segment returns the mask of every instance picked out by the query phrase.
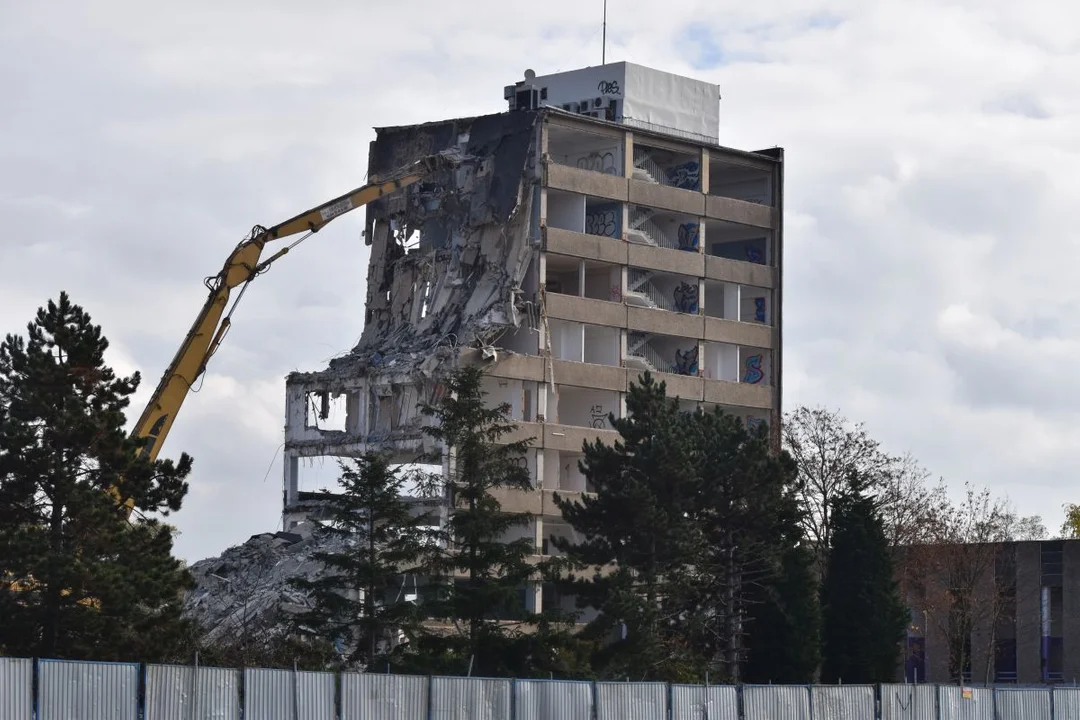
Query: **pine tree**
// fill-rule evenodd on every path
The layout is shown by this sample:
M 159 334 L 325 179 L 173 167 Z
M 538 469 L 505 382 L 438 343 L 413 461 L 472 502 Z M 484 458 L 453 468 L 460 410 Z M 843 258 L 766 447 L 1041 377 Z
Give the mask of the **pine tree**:
M 314 607 L 296 618 L 301 634 L 327 640 L 342 648 L 347 666 L 373 669 L 388 661 L 401 640 L 413 643 L 422 630 L 422 618 L 416 602 L 405 599 L 407 578 L 424 574 L 423 561 L 429 541 L 435 539 L 430 527 L 438 522 L 427 512 L 415 512 L 405 496 L 410 474 L 390 466 L 388 455 L 370 452 L 341 465 L 340 492 L 325 492 L 321 502 L 329 509 L 329 522 L 315 530 L 320 547 L 338 547 L 342 550 L 314 552 L 313 559 L 325 565 L 326 571 L 314 580 L 296 580 L 293 585 L 308 594 Z
M 804 544 L 790 546 L 782 553 L 778 574 L 755 589 L 752 595 L 748 633 L 749 656 L 744 669 L 743 680 L 750 683 L 809 683 L 814 681 L 820 662 L 820 613 L 816 575 L 816 555 Z
M 773 606 L 784 615 L 804 598 L 788 595 L 801 590 L 785 587 L 789 574 L 798 570 L 793 550 L 801 537 L 799 505 L 795 492 L 795 467 L 786 453 L 776 454 L 771 451 L 766 428 L 751 433 L 737 416 L 717 410 L 694 414 L 692 426 L 696 464 L 696 500 L 690 512 L 703 537 L 699 555 L 689 561 L 697 572 L 691 587 L 695 600 L 688 617 L 693 620 L 695 643 L 708 660 L 713 676 L 737 683 L 747 658 L 746 635 L 751 634 L 751 646 L 762 646 L 764 641 L 755 642 L 753 637 L 766 623 L 754 621 L 759 613 L 769 614 Z M 779 635 L 787 652 L 804 652 L 796 634 L 785 632 Z M 813 651 L 817 648 L 816 615 L 805 620 L 812 621 Z M 816 612 L 816 592 L 812 585 L 806 592 Z
M 686 640 L 677 630 L 684 600 L 683 593 L 686 563 L 697 551 L 699 536 L 689 517 L 695 502 L 696 481 L 688 429 L 689 416 L 679 410 L 677 401 L 666 397 L 666 386 L 646 373 L 639 383 L 631 384 L 627 396 L 627 417 L 608 420 L 621 437 L 610 447 L 599 440 L 585 443 L 581 470 L 595 489 L 594 497 L 567 498 L 554 494 L 565 521 L 586 539 L 577 543 L 553 536 L 552 543 L 566 555 L 552 566 L 566 570 L 563 587 L 577 595 L 579 605 L 596 608 L 599 614 L 587 629 L 587 637 L 611 641 L 595 656 L 599 673 L 607 677 L 680 680 L 700 664 Z M 614 566 L 606 573 L 591 573 L 591 568 Z
M 428 669 L 433 672 L 472 670 L 473 675 L 497 676 L 510 674 L 511 656 L 520 634 L 513 624 L 526 621 L 525 588 L 534 571 L 526 559 L 536 552 L 535 541 L 528 537 L 508 541 L 508 534 L 531 523 L 529 514 L 505 512 L 493 492 L 505 489 L 531 491 L 533 486 L 527 466 L 520 462 L 531 446 L 531 439 L 503 442 L 501 438 L 515 430 L 506 403 L 494 408 L 485 406 L 482 369 L 468 366 L 455 371 L 443 382 L 447 392 L 436 404 L 422 404 L 421 413 L 435 421 L 423 431 L 445 448 L 446 488 L 452 509 L 445 528 L 446 552 L 435 555 L 429 562 L 433 574 L 442 578 L 442 584 L 424 602 L 427 615 L 462 628 L 462 633 L 440 637 L 432 633 L 421 644 Z
M 139 374 L 118 378 L 103 358 L 109 344 L 89 315 L 65 294 L 38 311 L 25 337 L 9 335 L 0 343 L 0 619 L 0 653 L 90 659 L 166 659 L 188 632 L 179 618 L 181 595 L 191 579 L 172 554 L 172 529 L 148 514 L 165 515 L 180 508 L 192 459 L 184 454 L 176 464 L 166 460 L 151 462 L 137 454 L 141 444 L 124 433 L 125 410 L 140 381 Z M 130 523 L 122 511 L 125 502 L 131 501 L 135 513 Z
M 848 488 L 833 504 L 833 532 L 826 575 L 822 588 L 823 622 L 823 662 L 822 680 L 826 682 L 865 683 L 888 682 L 896 676 L 901 645 L 909 615 L 899 595 L 890 549 L 876 501 L 865 493 L 865 485 L 856 475 Z

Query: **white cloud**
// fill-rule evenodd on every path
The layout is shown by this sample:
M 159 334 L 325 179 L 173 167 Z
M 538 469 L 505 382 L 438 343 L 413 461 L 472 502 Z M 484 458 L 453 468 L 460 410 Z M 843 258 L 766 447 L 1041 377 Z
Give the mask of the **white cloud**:
M 1080 345 L 1080 287 L 1071 280 L 1080 257 L 1072 210 L 1080 189 L 1080 98 L 1073 90 L 1080 65 L 1077 14 L 1056 0 L 990 1 L 779 0 L 771 3 L 610 1 L 607 55 L 715 81 L 722 86 L 722 141 L 738 148 L 786 147 L 786 402 L 837 406 L 895 450 L 909 450 L 951 483 L 986 483 L 1056 526 L 1061 502 L 1076 500 L 1071 470 L 1079 463 L 1080 383 L 1070 369 Z M 559 0 L 539 5 L 517 2 L 358 4 L 339 0 L 156 4 L 111 0 L 93 2 L 11 3 L 1 12 L 0 197 L 7 235 L 0 247 L 0 330 L 20 331 L 39 305 L 66 288 L 106 329 L 118 369 L 141 368 L 146 393 L 170 359 L 206 295 L 201 283 L 254 224 L 270 224 L 363 182 L 372 127 L 499 111 L 503 88 L 529 67 L 542 74 L 599 62 L 600 8 Z M 189 398 L 164 452 L 189 451 L 197 460 L 188 504 L 178 517 L 181 553 L 194 560 L 277 524 L 279 509 L 283 376 L 292 369 L 314 370 L 354 343 L 361 329 L 366 259 L 358 215 L 339 220 L 297 249 L 251 287 L 201 392 Z M 322 483 L 333 468 L 311 468 Z M 727 64 L 694 69 L 712 57 Z

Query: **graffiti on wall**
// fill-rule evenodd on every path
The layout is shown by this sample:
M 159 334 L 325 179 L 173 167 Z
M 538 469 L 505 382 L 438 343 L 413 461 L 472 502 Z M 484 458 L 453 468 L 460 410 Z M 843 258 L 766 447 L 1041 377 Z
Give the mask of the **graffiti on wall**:
M 699 289 L 698 285 L 684 282 L 680 282 L 679 286 L 675 289 L 674 294 L 675 307 L 678 312 L 693 314 L 699 313 Z
M 622 302 L 622 291 L 620 286 L 616 285 L 612 285 L 610 288 L 610 300 L 613 302 Z
M 764 323 L 766 322 L 765 299 L 764 297 L 757 297 L 753 299 L 754 301 L 754 317 L 755 321 Z
M 577 159 L 576 166 L 580 169 L 604 173 L 611 175 L 620 175 L 618 166 L 616 162 L 616 155 L 615 151 L 594 151 Z
M 699 189 L 700 179 L 700 163 L 696 161 L 688 161 L 688 162 L 677 165 L 667 170 L 668 180 L 671 186 L 682 189 L 695 190 Z
M 746 257 L 749 262 L 760 264 L 764 264 L 764 253 L 759 249 L 751 247 L 746 247 Z
M 607 426 L 607 413 L 605 413 L 602 405 L 594 405 L 590 408 L 591 426 L 594 429 L 605 429 Z
M 598 83 L 597 90 L 603 95 L 621 95 L 621 88 L 619 82 L 616 80 L 602 80 Z
M 767 428 L 767 423 L 764 418 L 748 416 L 746 422 L 747 430 L 753 434 L 755 434 L 763 428 Z
M 743 378 L 743 382 L 753 384 L 759 384 L 764 378 L 764 373 L 762 369 L 763 356 L 760 354 L 756 354 L 747 357 L 745 361 L 745 373 Z
M 676 350 L 676 362 L 673 369 L 676 374 L 698 376 L 698 346 L 696 345 L 688 350 Z
M 585 233 L 590 234 L 608 237 L 615 237 L 617 232 L 616 210 L 598 210 L 587 214 L 585 218 Z
M 689 251 L 697 251 L 699 246 L 700 225 L 696 222 L 691 222 L 678 225 L 678 245 L 680 250 Z

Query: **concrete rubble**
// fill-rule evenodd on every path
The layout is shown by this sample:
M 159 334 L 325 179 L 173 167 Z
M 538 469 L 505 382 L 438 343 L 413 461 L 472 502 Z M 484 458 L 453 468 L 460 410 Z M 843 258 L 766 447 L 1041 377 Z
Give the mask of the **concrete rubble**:
M 315 579 L 324 567 L 312 557 L 318 551 L 333 552 L 343 549 L 336 540 L 315 542 L 312 535 L 312 524 L 303 523 L 289 532 L 266 533 L 253 536 L 244 543 L 230 548 L 219 556 L 199 561 L 189 568 L 197 585 L 184 598 L 184 615 L 203 628 L 205 641 L 212 643 L 226 641 L 246 635 L 265 640 L 287 634 L 292 617 L 311 606 L 303 592 L 289 586 L 292 579 Z

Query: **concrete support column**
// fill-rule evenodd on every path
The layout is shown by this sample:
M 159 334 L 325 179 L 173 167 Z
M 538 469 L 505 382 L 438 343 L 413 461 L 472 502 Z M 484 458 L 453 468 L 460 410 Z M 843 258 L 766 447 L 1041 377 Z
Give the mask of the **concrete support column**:
M 578 273 L 579 289 L 579 297 L 585 297 L 586 268 L 586 264 L 584 260 L 580 260 L 579 263 Z
M 626 132 L 624 136 L 624 168 L 623 173 L 624 177 L 629 178 L 633 177 L 634 167 L 634 138 L 632 132 Z
M 1063 680 L 1069 684 L 1080 680 L 1080 542 L 1072 541 L 1064 541 L 1063 583 L 1062 632 L 1064 645 L 1063 654 Z
M 708 148 L 702 148 L 700 152 L 700 190 L 704 193 L 708 193 L 710 188 L 709 161 L 709 152 Z
M 1041 557 L 1039 542 L 1023 542 L 1016 545 L 1016 644 L 1018 684 L 1035 684 L 1041 682 L 1041 628 L 1040 624 L 1041 610 Z

